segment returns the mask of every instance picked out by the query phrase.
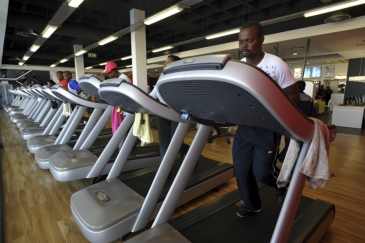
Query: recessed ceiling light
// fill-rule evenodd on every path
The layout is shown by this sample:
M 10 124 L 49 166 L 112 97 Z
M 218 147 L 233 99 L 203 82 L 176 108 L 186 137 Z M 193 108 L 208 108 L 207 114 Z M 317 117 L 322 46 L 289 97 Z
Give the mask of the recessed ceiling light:
M 293 55 L 297 55 L 297 53 L 293 53 Z
M 308 62 L 307 65 L 309 64 Z
M 326 62 L 329 63 L 329 61 Z

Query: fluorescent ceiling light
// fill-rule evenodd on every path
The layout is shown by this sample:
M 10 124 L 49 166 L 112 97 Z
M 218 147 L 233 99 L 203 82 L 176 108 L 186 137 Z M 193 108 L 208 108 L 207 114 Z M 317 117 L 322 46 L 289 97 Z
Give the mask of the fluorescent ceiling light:
M 30 56 L 26 56 L 26 55 L 21 59 L 26 60 L 27 60 L 31 57 Z
M 31 48 L 30 49 L 31 52 L 35 52 L 39 49 L 40 45 L 33 44 Z
M 155 53 L 161 51 L 171 49 L 175 47 L 171 45 L 168 46 L 162 47 L 161 48 L 153 49 L 152 52 Z
M 110 36 L 98 42 L 99 45 L 104 45 L 108 43 L 117 39 L 119 37 L 115 36 Z
M 182 11 L 183 9 L 183 8 L 177 5 L 175 5 L 162 11 L 144 20 L 144 24 L 146 25 L 150 25 L 161 20 L 166 18 L 177 13 Z
M 70 0 L 68 4 L 70 7 L 76 8 L 85 0 Z
M 77 52 L 76 51 L 75 56 L 79 56 L 87 52 L 87 50 L 81 50 Z
M 48 25 L 42 35 L 43 38 L 49 38 L 54 32 L 55 31 L 57 30 L 58 26 L 50 25 Z
M 133 57 L 131 56 L 125 56 L 127 57 L 122 57 L 121 60 L 125 60 L 130 59 Z
M 91 69 L 93 67 L 91 66 L 87 67 L 84 69 Z
M 206 36 L 206 39 L 212 39 L 228 35 L 235 34 L 240 32 L 240 29 L 233 29 L 231 30 L 226 31 L 222 32 L 221 32 L 214 34 Z
M 105 62 L 103 63 L 98 64 L 101 66 L 106 65 L 107 62 Z
M 125 67 L 132 67 L 132 65 L 128 65 Z
M 25 63 L 23 62 L 19 62 L 18 65 L 23 65 Z
M 352 1 L 348 1 L 336 4 L 330 5 L 326 7 L 308 11 L 304 13 L 304 17 L 310 17 L 322 14 L 339 10 L 355 6 L 360 5 L 365 3 L 365 0 L 354 0 Z
M 62 63 L 67 62 L 69 60 L 67 59 L 63 59 L 58 62 Z
M 52 64 L 52 65 L 49 66 L 51 67 L 56 67 L 57 65 L 56 64 Z

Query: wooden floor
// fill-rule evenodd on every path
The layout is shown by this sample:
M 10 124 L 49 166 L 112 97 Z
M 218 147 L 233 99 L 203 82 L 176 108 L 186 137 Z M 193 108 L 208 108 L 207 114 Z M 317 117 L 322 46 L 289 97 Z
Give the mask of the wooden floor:
M 72 216 L 69 205 L 70 197 L 73 193 L 91 184 L 91 180 L 87 179 L 70 182 L 59 182 L 53 179 L 49 171 L 38 168 L 33 155 L 27 152 L 26 142 L 21 139 L 16 125 L 12 124 L 4 110 L 0 110 L 0 122 L 1 136 L 4 146 L 1 150 L 2 181 L 4 205 L 5 242 L 24 243 L 50 242 L 71 243 L 89 242 L 83 237 Z M 336 139 L 332 144 L 329 158 L 331 171 L 335 176 L 328 181 L 324 189 L 313 191 L 306 185 L 304 195 L 316 199 L 321 199 L 336 204 L 336 216 L 331 226 L 321 242 L 342 243 L 342 242 L 359 243 L 365 242 L 365 228 L 364 224 L 365 210 L 365 137 L 360 135 L 338 133 Z M 221 137 L 206 145 L 203 155 L 219 161 L 231 163 L 231 145 L 226 144 L 225 137 Z M 218 192 L 210 192 L 177 209 L 174 216 L 184 213 L 199 206 L 236 188 L 235 180 L 234 179 L 221 186 Z M 190 130 L 185 141 L 190 144 L 196 132 Z M 123 241 L 115 240 L 114 243 Z

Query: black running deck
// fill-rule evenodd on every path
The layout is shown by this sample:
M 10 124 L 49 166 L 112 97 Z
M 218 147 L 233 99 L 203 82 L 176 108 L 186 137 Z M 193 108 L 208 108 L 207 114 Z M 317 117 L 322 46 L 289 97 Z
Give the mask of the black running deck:
M 276 201 L 276 190 L 268 186 L 264 186 L 259 189 L 261 199 L 263 204 L 261 212 L 250 216 L 246 218 L 239 218 L 236 213 L 242 204 L 238 191 L 238 189 L 209 203 L 172 220 L 169 223 L 190 241 L 193 243 L 197 242 L 225 242 L 236 243 L 248 242 L 250 243 L 257 242 L 261 243 L 270 242 L 282 205 Z M 297 212 L 296 217 L 302 213 L 308 207 L 312 204 L 313 200 L 306 197 L 302 197 Z M 185 223 L 189 221 L 191 223 Z

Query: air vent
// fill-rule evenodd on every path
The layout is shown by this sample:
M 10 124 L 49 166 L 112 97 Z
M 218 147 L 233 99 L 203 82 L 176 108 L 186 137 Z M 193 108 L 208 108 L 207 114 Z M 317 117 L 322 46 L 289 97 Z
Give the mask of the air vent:
M 8 60 L 13 61 L 18 61 L 21 59 L 19 57 L 15 56 L 13 57 L 8 58 Z
M 347 14 L 348 13 L 344 13 L 338 12 L 340 13 L 336 13 L 332 15 L 326 19 L 325 20 L 324 22 L 327 23 L 341 22 L 347 20 L 351 18 L 351 15 Z
M 34 33 L 32 28 L 23 28 L 25 29 L 21 29 L 15 33 L 17 34 L 17 35 L 25 37 L 30 37 L 39 36 L 35 33 Z

